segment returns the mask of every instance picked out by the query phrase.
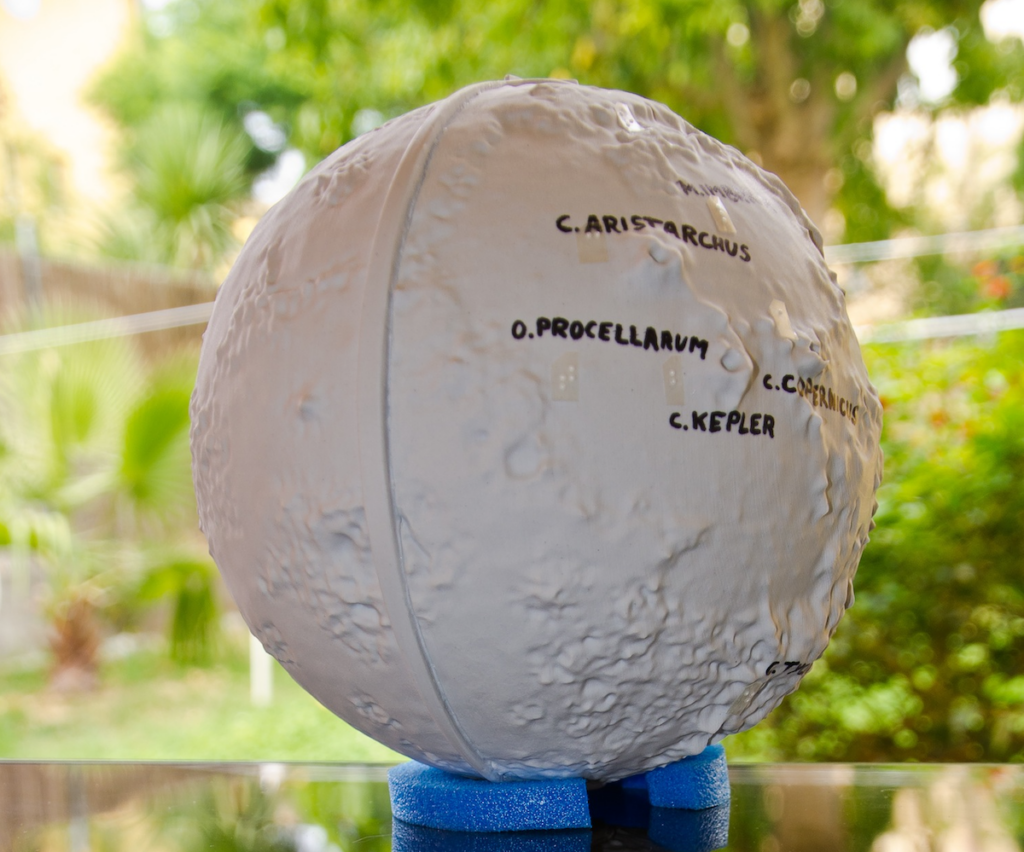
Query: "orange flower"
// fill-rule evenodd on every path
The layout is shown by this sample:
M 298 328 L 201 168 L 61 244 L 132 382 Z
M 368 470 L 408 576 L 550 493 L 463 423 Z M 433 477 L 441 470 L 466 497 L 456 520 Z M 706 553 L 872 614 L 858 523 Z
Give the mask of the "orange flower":
M 998 264 L 993 260 L 984 260 L 976 263 L 972 268 L 972 275 L 979 279 L 985 279 L 995 275 L 998 271 Z
M 983 289 L 986 296 L 1002 300 L 1007 298 L 1010 294 L 1012 289 L 1009 279 L 1006 276 L 1000 275 L 991 278 L 985 282 Z

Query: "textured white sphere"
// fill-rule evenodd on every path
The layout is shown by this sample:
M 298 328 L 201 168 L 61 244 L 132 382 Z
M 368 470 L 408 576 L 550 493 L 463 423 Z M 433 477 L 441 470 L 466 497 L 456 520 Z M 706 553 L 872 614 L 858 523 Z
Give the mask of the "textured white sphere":
M 636 96 L 557 81 L 510 81 L 473 86 L 358 138 L 325 160 L 260 222 L 220 292 L 204 343 L 192 412 L 194 473 L 202 523 L 215 558 L 251 630 L 302 686 L 350 724 L 400 752 L 439 767 L 494 779 L 580 776 L 611 780 L 675 761 L 763 719 L 820 656 L 852 596 L 852 579 L 868 534 L 881 470 L 879 401 L 867 377 L 841 293 L 824 262 L 819 234 L 780 181 L 659 105 Z

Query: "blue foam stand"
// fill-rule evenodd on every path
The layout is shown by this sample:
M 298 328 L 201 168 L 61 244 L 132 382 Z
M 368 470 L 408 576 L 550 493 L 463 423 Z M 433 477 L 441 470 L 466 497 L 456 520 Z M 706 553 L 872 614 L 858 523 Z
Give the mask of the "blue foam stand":
M 724 748 L 720 745 L 711 745 L 699 754 L 651 771 L 643 776 L 646 782 L 651 807 L 672 809 L 701 810 L 725 804 L 730 801 L 730 789 Z
M 504 832 L 590 828 L 591 822 L 585 779 L 494 782 L 459 776 L 411 761 L 390 769 L 388 777 L 393 817 L 405 823 L 450 831 L 473 832 Z M 730 796 L 724 748 L 715 744 L 700 754 L 616 783 L 624 790 L 645 791 L 651 808 L 701 810 L 727 804 Z
M 497 832 L 589 828 L 590 822 L 585 779 L 493 782 L 458 776 L 411 760 L 388 771 L 388 779 L 393 817 L 405 822 L 430 828 L 470 832 Z
M 590 829 L 488 833 L 442 830 L 405 823 L 400 820 L 393 820 L 392 852 L 592 852 L 592 834 Z

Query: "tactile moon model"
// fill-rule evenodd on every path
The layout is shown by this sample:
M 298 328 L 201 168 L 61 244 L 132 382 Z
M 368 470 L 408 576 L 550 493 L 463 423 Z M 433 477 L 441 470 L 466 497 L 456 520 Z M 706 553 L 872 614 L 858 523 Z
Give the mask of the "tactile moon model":
M 881 469 L 881 411 L 817 231 L 779 180 L 649 99 L 567 82 L 514 80 L 472 86 L 355 139 L 320 164 L 260 222 L 220 292 L 205 339 L 192 409 L 194 473 L 203 530 L 244 618 L 265 647 L 318 700 L 358 729 L 422 763 L 491 780 L 581 777 L 611 781 L 679 760 L 759 721 L 791 691 L 820 655 L 853 597 L 852 580 L 869 531 Z

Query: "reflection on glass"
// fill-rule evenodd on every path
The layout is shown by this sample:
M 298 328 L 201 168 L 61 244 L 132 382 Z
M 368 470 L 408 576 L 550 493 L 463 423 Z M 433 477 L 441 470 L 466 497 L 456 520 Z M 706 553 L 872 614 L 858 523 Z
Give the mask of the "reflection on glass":
M 659 808 L 652 808 L 650 821 L 648 827 L 648 836 L 653 841 L 671 852 L 709 852 L 726 847 L 729 837 L 730 805 L 726 804 L 700 811 L 690 811 Z
M 592 830 L 491 835 L 446 832 L 392 823 L 384 768 L 302 765 L 238 765 L 232 766 L 0 764 L 0 852 L 350 852 L 445 850 L 452 852 L 584 852 L 588 850 L 646 850 L 666 852 L 706 852 L 718 848 L 747 852 L 901 852 L 905 850 L 1020 852 L 1024 837 L 1024 768 L 983 766 L 868 767 L 845 765 L 732 766 L 732 806 L 698 812 L 651 809 L 642 793 L 611 785 L 591 793 Z
M 618 784 L 607 785 L 589 793 L 590 814 L 595 828 L 595 847 L 642 849 L 660 848 L 674 852 L 709 852 L 725 847 L 728 843 L 730 816 L 729 804 L 700 811 L 675 810 L 651 807 L 644 789 Z M 601 831 L 606 827 L 615 831 Z M 612 846 L 612 837 L 616 845 Z
M 586 830 L 508 832 L 487 834 L 446 831 L 411 825 L 395 820 L 393 824 L 392 849 L 396 852 L 591 852 L 591 832 Z

